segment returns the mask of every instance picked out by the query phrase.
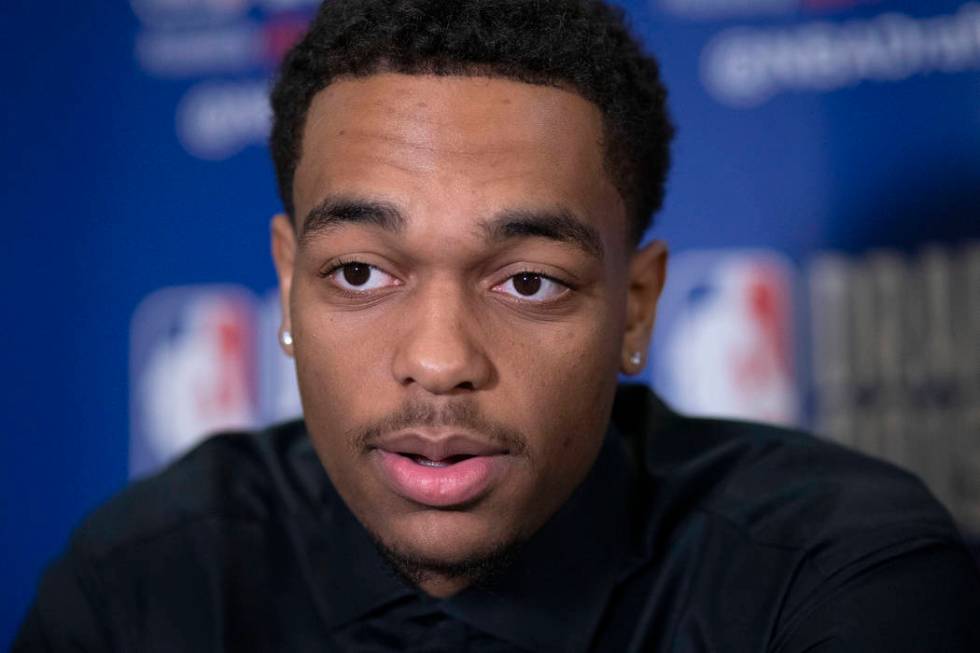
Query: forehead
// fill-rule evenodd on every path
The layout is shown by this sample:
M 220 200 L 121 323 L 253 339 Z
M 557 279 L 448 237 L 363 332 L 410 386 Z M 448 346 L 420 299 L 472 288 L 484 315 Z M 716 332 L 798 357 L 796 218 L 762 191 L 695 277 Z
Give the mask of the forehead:
M 407 208 L 409 214 L 454 211 L 460 218 L 467 214 L 531 205 L 550 208 L 560 204 L 583 215 L 624 220 L 622 203 L 604 168 L 602 116 L 597 107 L 575 93 L 563 89 L 522 83 L 499 78 L 381 74 L 333 82 L 313 99 L 303 134 L 303 148 L 294 182 L 294 198 L 298 219 L 325 197 L 338 193 L 381 198 Z

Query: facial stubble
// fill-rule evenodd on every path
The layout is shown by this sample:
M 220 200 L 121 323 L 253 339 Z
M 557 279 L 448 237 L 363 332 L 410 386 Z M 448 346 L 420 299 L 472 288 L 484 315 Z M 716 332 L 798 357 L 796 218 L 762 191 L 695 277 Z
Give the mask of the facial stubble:
M 415 554 L 386 544 L 377 534 L 368 530 L 378 551 L 394 575 L 409 585 L 420 586 L 434 579 L 446 581 L 460 581 L 467 586 L 491 587 L 496 579 L 513 563 L 524 543 L 523 541 L 501 542 L 486 551 L 465 556 L 457 560 L 441 560 Z

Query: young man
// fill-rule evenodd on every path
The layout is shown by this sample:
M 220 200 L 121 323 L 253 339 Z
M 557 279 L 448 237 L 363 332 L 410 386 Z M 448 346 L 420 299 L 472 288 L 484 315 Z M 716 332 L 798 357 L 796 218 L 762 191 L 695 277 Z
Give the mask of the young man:
M 947 516 L 916 480 L 890 467 L 802 435 L 750 424 L 682 418 L 641 387 L 617 387 L 617 377 L 642 369 L 667 262 L 663 243 L 637 244 L 661 202 L 672 130 L 656 65 L 626 32 L 619 12 L 596 0 L 339 0 L 325 3 L 306 38 L 289 54 L 274 92 L 272 148 L 286 212 L 272 220 L 272 248 L 283 296 L 281 346 L 295 358 L 305 421 L 212 439 L 163 473 L 132 487 L 88 519 L 43 582 L 18 644 L 23 650 L 502 651 L 967 651 L 980 647 L 980 581 Z

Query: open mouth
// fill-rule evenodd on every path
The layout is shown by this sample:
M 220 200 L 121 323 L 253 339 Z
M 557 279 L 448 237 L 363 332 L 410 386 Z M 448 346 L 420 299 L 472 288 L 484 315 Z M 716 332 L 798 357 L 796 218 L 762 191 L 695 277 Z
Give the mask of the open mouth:
M 455 455 L 439 460 L 433 460 L 418 454 L 399 452 L 399 455 L 403 456 L 411 460 L 416 464 L 427 467 L 440 468 L 448 467 L 474 457 L 475 456 L 464 454 Z
M 506 470 L 509 456 L 503 455 L 457 454 L 435 458 L 440 454 L 430 451 L 431 458 L 418 452 L 377 449 L 376 459 L 383 479 L 390 489 L 399 495 L 416 503 L 432 507 L 448 507 L 464 505 L 487 493 Z

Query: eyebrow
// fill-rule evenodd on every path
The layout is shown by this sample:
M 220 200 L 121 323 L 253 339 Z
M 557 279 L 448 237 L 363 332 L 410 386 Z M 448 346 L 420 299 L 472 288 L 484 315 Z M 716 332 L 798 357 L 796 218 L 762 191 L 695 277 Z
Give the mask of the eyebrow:
M 301 243 L 307 242 L 314 236 L 325 232 L 344 224 L 361 224 L 372 225 L 391 232 L 401 232 L 405 227 L 406 221 L 400 210 L 394 205 L 388 202 L 346 197 L 327 197 L 307 213 L 300 228 L 299 238 Z
M 510 240 L 529 238 L 543 238 L 576 246 L 589 255 L 601 261 L 604 255 L 602 240 L 597 230 L 565 207 L 552 210 L 508 209 L 479 224 L 487 240 L 498 243 Z M 372 225 L 393 233 L 398 233 L 405 229 L 407 221 L 398 207 L 385 201 L 367 200 L 354 197 L 331 197 L 326 198 L 308 212 L 301 225 L 299 237 L 301 243 L 307 242 L 316 235 L 324 233 L 344 224 Z
M 574 245 L 589 255 L 601 261 L 604 255 L 601 237 L 596 229 L 567 209 L 561 208 L 554 210 L 506 210 L 481 224 L 489 240 L 499 242 L 514 239 L 537 237 Z

